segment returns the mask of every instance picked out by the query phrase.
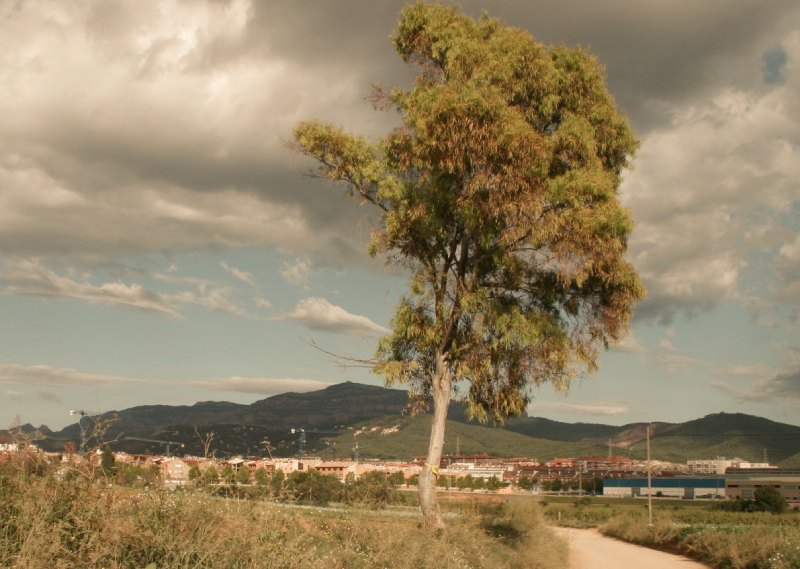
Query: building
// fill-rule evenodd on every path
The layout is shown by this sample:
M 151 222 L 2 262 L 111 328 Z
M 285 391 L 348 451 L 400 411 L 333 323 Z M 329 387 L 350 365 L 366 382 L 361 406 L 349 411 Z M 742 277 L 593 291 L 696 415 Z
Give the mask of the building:
M 650 489 L 651 495 L 657 497 L 666 497 L 686 499 L 711 499 L 724 498 L 726 494 L 726 482 L 724 476 L 692 477 L 657 477 L 652 479 L 649 490 L 647 478 L 630 478 L 626 479 L 612 478 L 603 479 L 603 495 L 618 497 L 647 497 Z
M 765 469 L 749 468 L 729 468 L 725 475 L 725 497 L 732 500 L 739 499 L 750 500 L 754 498 L 755 490 L 762 487 L 773 487 L 779 489 L 782 495 L 786 500 L 791 509 L 800 509 L 800 470 L 787 470 L 772 468 Z
M 715 474 L 719 475 L 724 474 L 728 468 L 748 469 L 753 469 L 778 468 L 769 465 L 768 463 L 752 463 L 739 458 L 726 459 L 725 457 L 718 457 L 714 459 L 707 459 L 691 460 L 687 461 L 687 465 L 689 472 L 697 474 Z

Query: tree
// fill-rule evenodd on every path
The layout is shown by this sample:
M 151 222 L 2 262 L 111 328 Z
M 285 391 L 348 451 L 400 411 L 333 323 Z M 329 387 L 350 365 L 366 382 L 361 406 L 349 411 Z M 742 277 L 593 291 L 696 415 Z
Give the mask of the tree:
M 261 467 L 256 470 L 254 476 L 256 484 L 261 487 L 267 486 L 269 482 L 269 475 L 265 468 Z
M 202 478 L 204 483 L 209 485 L 217 483 L 219 480 L 219 474 L 216 467 L 213 465 L 209 465 L 204 469 Z
M 765 486 L 756 489 L 754 492 L 754 508 L 758 511 L 763 511 L 775 513 L 783 513 L 787 511 L 788 506 L 786 500 L 779 489 L 774 487 Z
M 285 473 L 281 470 L 276 470 L 273 474 L 270 481 L 270 492 L 272 496 L 276 497 L 280 497 L 283 491 L 285 477 Z
M 246 465 L 242 464 L 236 472 L 236 482 L 240 484 L 250 484 L 250 473 L 249 469 Z
M 112 477 L 116 470 L 115 462 L 115 458 L 112 450 L 108 445 L 104 446 L 102 451 L 100 465 L 103 476 L 108 477 Z
M 236 479 L 234 470 L 231 464 L 225 464 L 220 475 L 220 477 L 224 483 L 229 484 L 235 484 Z
M 189 481 L 196 483 L 200 483 L 203 475 L 199 465 L 195 464 L 189 469 L 188 476 Z
M 385 376 L 387 384 L 405 383 L 416 406 L 434 404 L 428 456 L 419 478 L 420 506 L 426 526 L 444 527 L 435 492 L 448 408 L 453 394 L 466 400 L 470 417 L 498 422 L 526 410 L 531 387 L 548 381 L 565 390 L 572 378 L 596 369 L 599 350 L 619 341 L 626 331 L 632 306 L 645 292 L 634 269 L 622 258 L 633 223 L 616 196 L 621 174 L 637 144 L 625 118 L 616 110 L 597 59 L 583 50 L 541 45 L 525 32 L 485 16 L 476 21 L 449 7 L 419 3 L 403 8 L 393 42 L 400 56 L 419 70 L 411 90 L 374 88 L 375 106 L 398 110 L 403 123 L 376 144 L 315 119 L 297 125 L 291 146 L 318 161 L 317 175 L 347 184 L 351 196 L 376 208 L 380 218 L 373 233 L 369 252 L 412 271 L 410 290 L 397 306 L 390 333 L 379 341 L 373 370 Z

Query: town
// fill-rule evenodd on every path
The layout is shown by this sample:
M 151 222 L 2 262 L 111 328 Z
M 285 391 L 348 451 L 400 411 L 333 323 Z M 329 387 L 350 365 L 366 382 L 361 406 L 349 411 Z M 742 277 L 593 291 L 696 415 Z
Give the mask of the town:
M 619 456 L 586 456 L 553 458 L 542 463 L 533 457 L 506 458 L 481 454 L 445 455 L 436 473 L 439 491 L 508 494 L 518 493 L 582 495 L 624 498 L 665 498 L 695 500 L 752 500 L 757 488 L 772 487 L 779 490 L 790 509 L 800 509 L 800 470 L 784 469 L 765 463 L 755 463 L 736 458 L 697 459 L 679 463 L 655 460 L 641 461 Z M 290 458 L 235 457 L 225 459 L 210 457 L 133 454 L 122 451 L 113 451 L 107 446 L 82 455 L 77 452 L 45 452 L 32 444 L 0 443 L 0 461 L 19 453 L 34 453 L 50 464 L 60 464 L 64 471 L 83 463 L 101 467 L 103 461 L 149 473 L 161 484 L 174 488 L 193 483 L 220 485 L 265 485 L 277 475 L 283 478 L 295 472 L 312 472 L 335 478 L 342 483 L 358 480 L 369 473 L 381 473 L 400 487 L 411 488 L 415 485 L 425 461 L 424 455 L 405 462 L 360 458 L 353 460 L 325 460 L 320 457 L 300 455 Z

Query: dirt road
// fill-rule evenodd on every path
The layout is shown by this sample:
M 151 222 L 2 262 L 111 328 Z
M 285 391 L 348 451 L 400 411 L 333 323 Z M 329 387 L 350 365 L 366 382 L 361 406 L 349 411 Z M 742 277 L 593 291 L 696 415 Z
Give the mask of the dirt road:
M 589 530 L 566 528 L 553 528 L 556 533 L 568 542 L 570 550 L 570 569 L 709 569 L 706 565 L 693 561 L 685 557 L 662 552 L 616 540 L 602 535 L 596 530 Z

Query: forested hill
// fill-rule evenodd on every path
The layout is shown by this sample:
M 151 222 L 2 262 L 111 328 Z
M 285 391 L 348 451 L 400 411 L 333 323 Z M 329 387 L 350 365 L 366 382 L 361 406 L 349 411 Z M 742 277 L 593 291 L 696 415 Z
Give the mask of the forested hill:
M 407 410 L 407 395 L 405 391 L 349 382 L 343 382 L 314 392 L 281 394 L 246 405 L 226 402 L 202 402 L 189 406 L 148 405 L 110 412 L 95 418 L 83 419 L 86 425 L 96 421 L 107 427 L 103 437 L 116 447 L 131 451 L 161 452 L 163 445 L 132 440 L 128 437 L 178 442 L 185 445 L 179 452 L 202 454 L 202 439 L 214 432 L 212 447 L 219 454 L 262 454 L 268 444 L 276 455 L 289 455 L 296 452 L 298 434 L 290 431 L 304 429 L 308 452 L 348 455 L 358 443 L 360 455 L 405 459 L 425 451 L 430 420 L 428 416 L 411 416 Z M 590 423 L 565 423 L 537 417 L 522 417 L 510 420 L 503 428 L 468 423 L 463 405 L 452 404 L 445 452 L 483 452 L 500 456 L 523 455 L 545 459 L 555 455 L 602 454 L 643 455 L 646 424 L 640 423 L 618 426 Z M 652 423 L 654 453 L 658 459 L 683 461 L 688 459 L 738 456 L 747 460 L 761 461 L 765 453 L 770 462 L 800 462 L 800 427 L 742 414 L 718 413 L 684 423 Z M 60 450 L 67 441 L 80 442 L 80 430 L 76 423 L 56 433 L 41 427 L 39 444 L 47 449 Z M 0 439 L 10 440 L 15 437 L 7 431 L 0 431 Z M 35 430 L 26 424 L 23 430 L 30 437 Z

